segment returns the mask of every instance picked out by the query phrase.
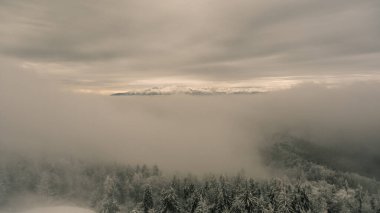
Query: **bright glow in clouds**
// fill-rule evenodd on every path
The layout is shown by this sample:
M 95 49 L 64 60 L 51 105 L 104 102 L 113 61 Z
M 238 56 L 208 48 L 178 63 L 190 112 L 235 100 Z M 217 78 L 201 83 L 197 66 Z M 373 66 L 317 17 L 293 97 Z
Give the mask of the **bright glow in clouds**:
M 354 83 L 371 81 L 380 82 L 380 74 L 374 74 L 372 75 L 360 75 L 318 76 L 296 76 L 274 77 L 265 77 L 239 81 L 207 81 L 191 79 L 184 79 L 171 77 L 167 78 L 145 79 L 122 83 L 116 83 L 108 89 L 92 87 L 84 88 L 74 88 L 70 90 L 75 92 L 108 95 L 121 92 L 138 92 L 146 89 L 155 88 L 164 92 L 180 92 L 182 88 L 202 89 L 202 88 L 225 89 L 234 89 L 235 91 L 251 89 L 252 91 L 263 92 L 269 92 L 288 89 L 308 83 L 318 84 L 329 88 L 341 86 Z
M 152 88 L 160 88 L 161 91 L 166 92 L 170 91 L 175 93 L 179 91 L 183 88 L 188 88 L 199 89 L 203 88 L 226 89 L 234 89 L 237 91 L 241 88 L 259 92 L 268 92 L 289 89 L 307 83 L 319 84 L 329 88 L 358 82 L 373 81 L 380 82 L 380 74 L 376 73 L 368 74 L 349 74 L 327 75 L 294 75 L 286 76 L 258 77 L 242 80 L 229 80 L 231 81 L 221 80 L 216 81 L 208 80 L 204 80 L 200 78 L 195 78 L 191 76 L 173 76 L 153 78 L 144 77 L 140 79 L 126 78 L 125 76 L 111 75 L 108 80 L 104 80 L 100 82 L 94 79 L 71 79 L 66 81 L 61 79 L 61 75 L 70 76 L 75 76 L 75 73 L 88 67 L 84 65 L 76 66 L 65 66 L 58 63 L 43 63 L 25 62 L 20 65 L 22 70 L 35 72 L 43 76 L 48 76 L 62 82 L 67 90 L 75 92 L 91 94 L 108 95 L 124 92 L 137 92 Z

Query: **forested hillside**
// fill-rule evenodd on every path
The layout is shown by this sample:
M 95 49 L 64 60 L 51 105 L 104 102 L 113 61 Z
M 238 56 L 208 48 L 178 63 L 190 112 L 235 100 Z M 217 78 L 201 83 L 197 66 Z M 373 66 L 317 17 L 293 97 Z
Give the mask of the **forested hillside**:
M 33 160 L 26 157 L 13 157 L 12 160 L 3 161 L 0 170 L 0 200 L 2 208 L 7 208 L 9 202 L 21 194 L 32 194 L 53 199 L 66 200 L 80 205 L 89 207 L 101 213 L 124 212 L 208 212 L 212 213 L 231 212 L 374 212 L 380 212 L 380 182 L 354 173 L 334 170 L 306 159 L 301 155 L 303 147 L 299 143 L 289 142 L 276 143 L 267 151 L 266 158 L 268 165 L 275 173 L 274 177 L 266 180 L 252 179 L 242 172 L 235 175 L 207 175 L 200 177 L 193 175 L 171 175 L 165 174 L 156 166 L 126 166 L 118 164 L 97 163 L 71 159 L 52 160 Z

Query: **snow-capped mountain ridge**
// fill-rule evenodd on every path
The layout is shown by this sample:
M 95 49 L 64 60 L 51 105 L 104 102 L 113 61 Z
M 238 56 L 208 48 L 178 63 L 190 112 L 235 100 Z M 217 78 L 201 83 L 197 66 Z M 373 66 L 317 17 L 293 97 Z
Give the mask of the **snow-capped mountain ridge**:
M 173 95 L 177 94 L 196 95 L 222 95 L 245 94 L 255 94 L 259 93 L 264 92 L 264 90 L 256 87 L 199 87 L 177 86 L 164 86 L 160 87 L 155 87 L 140 89 L 135 89 L 124 92 L 116 93 L 112 94 L 112 96 L 128 96 L 161 95 Z

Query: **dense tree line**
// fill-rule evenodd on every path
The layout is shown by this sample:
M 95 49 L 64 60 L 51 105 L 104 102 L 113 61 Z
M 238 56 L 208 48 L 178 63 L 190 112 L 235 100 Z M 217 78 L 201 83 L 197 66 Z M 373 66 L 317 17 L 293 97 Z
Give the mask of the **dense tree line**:
M 380 212 L 380 186 L 378 181 L 357 174 L 335 171 L 314 163 L 304 160 L 292 152 L 292 144 L 276 144 L 270 151 L 272 169 L 280 169 L 284 175 L 268 180 L 256 180 L 247 176 L 242 172 L 235 175 L 209 175 L 202 177 L 195 176 L 167 175 L 163 174 L 157 166 L 149 167 L 145 165 L 139 166 L 129 166 L 113 164 L 88 162 L 70 159 L 65 159 L 57 161 L 33 160 L 20 157 L 2 163 L 0 170 L 0 205 L 5 205 L 13 196 L 27 192 L 58 199 L 72 200 L 88 206 L 101 213 L 132 212 L 138 213 L 159 212 L 223 213 L 228 212 L 240 213 L 267 212 Z

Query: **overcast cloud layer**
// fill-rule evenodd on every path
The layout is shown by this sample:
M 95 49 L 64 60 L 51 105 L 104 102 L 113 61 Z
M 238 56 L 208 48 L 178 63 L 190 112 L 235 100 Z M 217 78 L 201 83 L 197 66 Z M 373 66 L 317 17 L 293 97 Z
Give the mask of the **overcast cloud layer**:
M 243 80 L 259 77 L 287 76 L 372 74 L 379 71 L 380 63 L 380 2 L 376 0 L 338 0 L 330 1 L 310 0 L 306 1 L 294 0 L 280 0 L 258 1 L 239 0 L 235 1 L 223 0 L 197 0 L 193 1 L 175 0 L 150 1 L 146 0 L 109 0 L 105 1 L 83 0 L 67 0 L 63 1 L 49 0 L 0 0 L 0 57 L 15 61 L 19 66 L 51 76 L 69 87 L 83 89 L 122 89 L 137 81 L 161 78 L 192 79 L 207 81 Z

